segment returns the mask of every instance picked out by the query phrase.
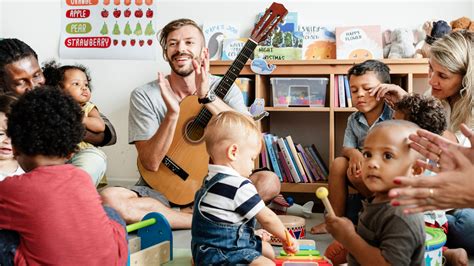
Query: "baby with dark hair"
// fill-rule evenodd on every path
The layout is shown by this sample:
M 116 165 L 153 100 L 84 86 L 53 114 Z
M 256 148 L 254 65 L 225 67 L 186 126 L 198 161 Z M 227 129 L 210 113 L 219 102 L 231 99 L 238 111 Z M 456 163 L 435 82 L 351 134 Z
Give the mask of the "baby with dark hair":
M 431 96 L 425 96 L 418 94 L 410 94 L 406 95 L 394 105 L 395 112 L 394 115 L 394 119 L 401 119 L 410 121 L 416 124 L 421 128 L 436 134 L 441 135 L 447 129 L 446 115 L 443 107 L 440 101 Z
M 43 68 L 43 72 L 46 79 L 46 85 L 56 86 L 62 89 L 74 99 L 81 106 L 83 113 L 82 123 L 84 124 L 86 130 L 97 133 L 103 133 L 105 130 L 105 124 L 96 105 L 90 101 L 91 97 L 91 79 L 88 69 L 82 65 L 61 65 L 53 60 L 45 64 Z M 98 186 L 100 181 L 105 178 L 106 164 L 106 154 L 90 143 L 83 140 L 78 145 L 79 149 L 67 163 L 71 163 L 87 172 L 91 177 L 95 185 Z
M 128 249 L 126 240 L 125 223 L 114 210 L 108 207 L 103 207 L 99 196 L 88 174 L 82 170 L 66 162 L 77 149 L 77 145 L 82 139 L 84 132 L 81 107 L 71 97 L 55 87 L 43 86 L 26 93 L 13 105 L 9 116 L 7 133 L 11 137 L 14 154 L 19 164 L 26 172 L 25 174 L 6 177 L 0 184 L 0 229 L 0 261 L 1 265 L 124 265 L 127 260 Z

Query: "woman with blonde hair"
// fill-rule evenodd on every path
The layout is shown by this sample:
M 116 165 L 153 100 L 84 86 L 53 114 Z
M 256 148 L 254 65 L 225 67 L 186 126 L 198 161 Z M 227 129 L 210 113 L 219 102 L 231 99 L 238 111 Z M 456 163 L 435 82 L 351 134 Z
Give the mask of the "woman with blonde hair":
M 474 130 L 474 124 L 473 104 L 474 96 L 474 33 L 467 31 L 456 31 L 446 35 L 432 44 L 429 62 L 429 82 L 431 89 L 426 92 L 442 101 L 444 108 L 445 108 L 449 131 L 455 134 L 457 142 L 462 146 L 471 147 L 469 139 L 460 132 L 461 124 L 466 124 L 469 129 Z M 449 229 L 447 246 L 451 248 L 463 247 L 469 254 L 474 255 L 474 209 L 456 209 L 448 217 Z M 392 104 L 402 98 L 407 92 L 398 86 L 390 84 L 382 84 L 372 90 L 371 94 Z M 444 195 L 436 195 L 441 198 Z

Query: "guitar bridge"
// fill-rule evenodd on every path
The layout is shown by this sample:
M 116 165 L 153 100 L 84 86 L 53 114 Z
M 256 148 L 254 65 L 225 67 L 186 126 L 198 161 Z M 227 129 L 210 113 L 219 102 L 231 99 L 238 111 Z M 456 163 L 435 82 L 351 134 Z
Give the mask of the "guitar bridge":
M 175 174 L 185 181 L 188 178 L 189 174 L 185 171 L 170 158 L 167 156 L 165 156 L 162 161 L 163 164 L 170 170 Z

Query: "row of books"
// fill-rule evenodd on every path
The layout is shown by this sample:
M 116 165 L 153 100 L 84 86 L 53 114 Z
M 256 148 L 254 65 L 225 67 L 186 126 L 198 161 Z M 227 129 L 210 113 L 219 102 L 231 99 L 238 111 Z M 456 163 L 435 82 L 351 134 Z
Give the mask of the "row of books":
M 352 99 L 350 87 L 347 75 L 335 75 L 334 78 L 334 87 L 335 91 L 334 96 L 334 101 L 335 99 L 334 106 L 337 107 L 346 107 L 351 108 L 352 106 Z
M 314 144 L 304 147 L 300 144 L 295 144 L 293 141 L 291 136 L 283 137 L 279 137 L 269 133 L 263 133 L 264 144 L 261 153 L 261 167 L 266 167 L 274 171 L 279 178 L 281 182 L 302 183 L 312 183 L 326 181 L 328 176 L 328 168 Z
M 381 25 L 365 25 L 357 26 L 337 27 L 326 25 L 319 25 L 308 23 L 298 23 L 298 12 L 289 12 L 282 23 L 278 24 L 271 36 L 261 42 L 254 52 L 254 56 L 270 60 L 309 60 L 332 59 L 379 59 L 383 58 L 383 47 Z M 204 23 L 203 30 L 210 53 L 211 60 L 234 60 L 244 45 L 248 41 L 247 36 L 241 36 L 239 27 L 235 25 L 223 23 L 211 24 Z M 257 21 L 263 14 L 264 13 L 257 14 Z

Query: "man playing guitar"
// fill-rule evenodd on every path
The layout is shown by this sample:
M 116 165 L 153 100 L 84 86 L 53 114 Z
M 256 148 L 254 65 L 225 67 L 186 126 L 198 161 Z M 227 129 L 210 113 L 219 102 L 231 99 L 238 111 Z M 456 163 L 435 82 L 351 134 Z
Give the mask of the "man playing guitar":
M 139 165 L 146 171 L 156 172 L 159 168 L 166 167 L 161 164 L 170 149 L 175 131 L 179 129 L 178 120 L 180 113 L 187 112 L 180 103 L 189 96 L 194 95 L 198 97 L 198 102 L 214 115 L 226 110 L 234 110 L 249 115 L 239 88 L 234 83 L 223 100 L 212 93 L 221 78 L 209 75 L 209 57 L 202 31 L 194 21 L 187 19 L 178 19 L 167 24 L 160 33 L 159 41 L 163 49 L 163 57 L 168 61 L 172 71 L 168 76 L 158 73 L 158 79 L 135 89 L 131 95 L 129 117 L 129 144 L 135 144 L 138 154 Z M 111 187 L 104 189 L 101 193 L 104 203 L 112 207 L 118 211 L 127 223 L 139 222 L 148 212 L 159 212 L 165 216 L 173 229 L 190 228 L 192 219 L 191 212 L 184 209 L 177 211 L 170 208 L 170 203 L 163 194 L 151 188 L 145 180 L 141 177 L 136 185 L 129 189 L 121 187 Z M 269 171 L 260 171 L 253 174 L 250 178 L 256 186 L 263 199 L 271 199 L 279 193 L 280 184 L 276 175 Z

